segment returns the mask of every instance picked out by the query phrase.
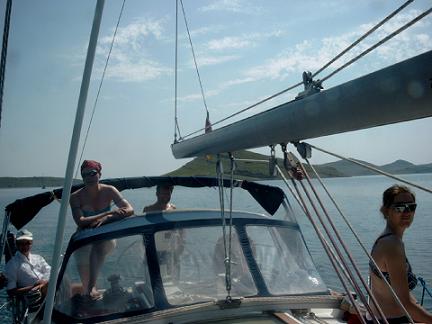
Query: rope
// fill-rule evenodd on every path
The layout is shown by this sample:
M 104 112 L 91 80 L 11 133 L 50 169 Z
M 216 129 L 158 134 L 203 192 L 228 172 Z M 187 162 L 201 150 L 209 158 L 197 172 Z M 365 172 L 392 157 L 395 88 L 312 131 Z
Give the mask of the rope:
M 411 21 L 363 52 L 319 81 L 321 83 L 328 79 L 345 68 L 353 63 L 373 50 L 386 42 L 407 28 L 423 18 L 432 12 L 432 7 Z M 321 72 L 326 68 L 333 63 L 356 45 L 402 10 L 414 0 L 409 0 L 380 22 L 334 58 L 312 75 L 315 76 Z M 215 122 L 211 125 L 216 125 L 240 114 L 278 96 L 303 84 L 303 82 L 300 82 L 292 86 L 264 99 L 241 110 Z M 183 137 L 185 139 L 202 131 L 206 128 L 201 128 Z
M 302 210 L 306 213 L 305 208 L 302 204 L 302 203 L 297 194 L 296 194 L 292 188 L 289 184 L 287 179 L 282 171 L 278 165 L 276 165 L 276 168 L 278 172 L 283 180 L 285 184 L 289 190 L 291 194 L 295 199 L 299 205 Z
M 343 267 L 338 261 L 334 253 L 318 227 L 315 221 L 314 221 L 310 212 L 306 205 L 306 204 L 294 179 L 291 176 L 291 181 L 296 192 L 300 200 L 302 205 L 304 206 L 306 215 L 313 227 L 332 265 L 339 279 L 342 284 L 347 295 L 358 314 L 361 314 L 357 304 L 354 299 L 348 288 L 347 284 L 340 271 Z M 362 316 L 358 316 L 363 324 L 366 324 L 365 320 Z M 305 189 L 303 185 L 303 192 Z M 346 273 L 343 274 L 347 277 Z
M 343 160 L 349 161 L 355 164 L 380 174 L 399 181 L 429 193 L 432 193 L 432 190 L 428 188 L 418 185 L 402 178 L 393 175 L 378 169 L 365 164 L 360 162 L 353 159 L 342 156 L 335 153 L 330 152 L 326 150 L 307 143 L 304 143 L 317 150 L 339 158 Z
M 372 314 L 372 310 L 367 302 L 367 300 L 357 282 L 355 279 L 353 274 L 351 270 L 348 266 L 340 250 L 330 232 L 322 217 L 313 201 L 311 196 L 302 181 L 299 182 L 303 190 L 307 197 L 309 202 L 313 209 L 320 223 L 328 237 L 335 251 L 347 274 L 354 289 L 362 301 L 365 307 L 366 307 L 370 314 Z M 306 174 L 304 169 L 300 163 L 302 171 Z M 309 179 L 308 182 L 312 189 L 313 190 Z M 381 314 L 382 318 L 385 318 L 384 314 Z
M 200 86 L 201 93 L 206 111 L 208 114 L 208 110 L 204 93 L 202 82 L 199 71 L 197 63 L 194 49 L 189 29 L 185 12 L 182 0 L 180 0 L 180 2 L 182 9 L 184 20 L 190 44 L 194 62 Z
M 364 252 L 375 267 L 381 275 L 390 291 L 393 296 L 407 316 L 410 320 L 410 317 L 407 311 L 396 294 L 392 288 L 390 284 L 382 273 L 380 269 L 371 255 L 366 248 L 351 224 L 345 215 L 342 211 L 339 205 L 333 197 L 323 182 L 317 171 L 309 161 L 308 159 L 305 159 L 310 167 L 314 173 L 317 179 L 332 202 L 343 219 L 345 223 L 349 228 Z M 373 294 L 369 290 L 369 285 L 366 285 L 368 292 L 372 299 L 374 299 Z
M 179 128 L 177 114 L 177 109 L 178 89 L 178 0 L 176 0 L 176 29 L 175 35 L 176 33 L 175 42 L 175 91 L 174 108 L 175 112 L 174 129 L 174 143 L 178 142 L 177 141 L 177 130 L 180 138 L 181 138 L 180 130 Z
M 7 0 L 5 15 L 4 26 L 3 38 L 1 58 L 0 65 L 0 128 L 1 126 L 1 120 L 2 110 L 3 96 L 4 84 L 6 69 L 6 62 L 8 42 L 9 30 L 12 5 L 12 0 Z
M 88 127 L 86 133 L 82 149 L 79 160 L 77 166 L 75 177 L 76 178 L 78 174 L 81 162 L 83 156 L 87 141 L 90 130 L 95 113 L 98 101 L 98 100 L 104 80 L 109 61 L 113 47 L 115 39 L 121 19 L 124 10 L 125 2 L 127 0 L 123 0 L 123 1 L 117 22 L 112 39 L 110 46 L 109 52 L 107 56 L 104 68 L 101 79 L 93 106 L 92 112 Z
M 396 10 L 386 17 L 372 28 L 364 34 L 354 42 L 335 57 L 327 63 L 312 75 L 313 78 L 337 60 L 354 47 L 364 39 L 376 30 L 402 10 L 412 2 L 415 0 L 408 0 L 401 6 Z
M 303 84 L 303 82 L 300 82 L 296 84 L 279 92 L 260 101 L 241 110 L 228 116 L 213 123 L 212 125 L 216 125 L 231 118 L 244 112 L 259 105 L 276 97 L 299 86 Z M 202 128 L 198 130 L 188 134 L 182 138 L 184 139 L 200 132 L 204 130 L 206 128 Z
M 7 305 L 11 303 L 11 301 L 8 301 L 6 302 L 2 305 L 0 306 L 0 310 L 7 306 Z
M 224 188 L 223 184 L 224 182 L 224 178 L 223 167 L 220 155 L 219 153 L 217 156 L 216 170 L 218 182 L 219 195 L 221 215 L 223 240 L 224 254 L 225 278 L 225 283 L 227 294 L 227 300 L 231 300 L 231 294 L 230 296 L 231 286 L 231 277 L 230 266 L 231 262 L 227 247 L 226 226 L 225 210 L 224 203 Z
M 361 282 L 371 298 L 373 303 L 380 314 L 381 318 L 386 318 L 378 303 L 367 284 L 364 280 L 351 254 L 343 240 L 339 232 L 334 224 L 312 183 L 311 180 L 302 163 L 299 163 L 308 183 L 314 194 L 316 199 L 317 200 L 333 231 L 352 265 L 352 266 Z M 335 248 L 341 260 L 345 260 L 344 259 L 340 251 L 336 246 L 336 243 L 331 235 L 329 230 L 327 226 L 319 213 L 317 211 L 317 216 Z M 369 313 L 371 311 L 370 307 L 363 293 L 360 296 L 362 301 L 368 309 Z M 357 284 L 354 280 L 354 276 L 347 264 L 343 261 L 342 261 L 347 269 L 347 270 L 355 283 L 356 286 Z M 361 291 L 360 287 L 357 286 L 358 290 Z
M 418 279 L 421 284 L 423 288 L 422 293 L 421 304 L 423 307 L 424 297 L 425 292 L 427 292 L 430 297 L 432 298 L 432 294 L 427 287 L 427 285 L 425 281 L 422 277 L 418 277 Z
M 229 153 L 230 160 L 231 164 L 230 173 L 230 199 L 229 220 L 229 228 L 228 249 L 228 266 L 229 282 L 230 280 L 229 285 L 230 289 L 227 288 L 227 294 L 228 292 L 226 299 L 227 302 L 231 302 L 232 299 L 230 294 L 231 286 L 231 268 L 232 246 L 232 221 L 233 199 L 233 192 L 234 184 L 233 186 L 234 178 L 235 162 L 233 157 L 231 153 Z
M 386 42 L 407 28 L 420 20 L 432 12 L 432 8 L 430 8 L 412 20 L 395 31 L 363 52 L 340 67 L 320 80 L 321 83 L 328 79 L 339 72 L 353 63 L 373 50 Z

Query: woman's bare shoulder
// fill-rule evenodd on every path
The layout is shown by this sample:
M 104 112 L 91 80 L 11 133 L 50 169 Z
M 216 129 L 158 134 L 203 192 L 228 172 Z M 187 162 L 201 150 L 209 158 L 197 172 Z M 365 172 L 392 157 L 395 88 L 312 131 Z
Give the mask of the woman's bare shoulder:
M 380 239 L 377 243 L 377 244 L 376 248 L 382 253 L 390 253 L 390 255 L 396 253 L 404 254 L 404 244 L 402 240 L 398 237 L 395 235 L 390 235 Z

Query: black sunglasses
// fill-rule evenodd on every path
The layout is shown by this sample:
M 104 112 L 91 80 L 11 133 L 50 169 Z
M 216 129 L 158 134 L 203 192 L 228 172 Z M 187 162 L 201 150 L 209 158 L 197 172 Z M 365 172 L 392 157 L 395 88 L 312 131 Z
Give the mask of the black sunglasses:
M 396 203 L 391 205 L 391 208 L 395 211 L 399 213 L 408 212 L 413 212 L 416 210 L 417 204 L 415 203 Z
M 99 173 L 98 172 L 97 170 L 91 170 L 87 172 L 83 172 L 82 175 L 82 177 L 93 176 L 94 176 Z

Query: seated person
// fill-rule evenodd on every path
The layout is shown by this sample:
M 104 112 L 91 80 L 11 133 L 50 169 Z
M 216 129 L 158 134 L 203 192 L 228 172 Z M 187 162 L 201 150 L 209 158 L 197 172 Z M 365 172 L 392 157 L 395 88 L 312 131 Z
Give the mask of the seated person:
M 182 230 L 171 230 L 162 235 L 158 233 L 156 235 L 156 246 L 160 260 L 161 265 L 167 264 L 166 275 L 171 275 L 178 276 L 179 256 L 182 253 L 184 244 L 184 234 Z M 176 206 L 170 202 L 173 190 L 173 185 L 157 185 L 156 190 L 157 201 L 151 205 L 144 207 L 143 212 L 148 213 L 146 212 L 166 211 L 175 210 Z
M 51 268 L 42 256 L 36 254 L 30 253 L 32 247 L 33 239 L 32 233 L 25 229 L 18 232 L 16 237 L 17 253 L 7 263 L 5 267 L 5 273 L 7 280 L 7 291 L 10 296 L 24 294 L 28 292 L 40 290 L 43 296 L 46 295 Z
M 169 185 L 157 185 L 156 190 L 156 194 L 157 200 L 154 204 L 144 207 L 143 212 L 163 211 L 168 210 L 172 210 L 176 209 L 176 206 L 170 202 L 173 190 L 173 186 Z

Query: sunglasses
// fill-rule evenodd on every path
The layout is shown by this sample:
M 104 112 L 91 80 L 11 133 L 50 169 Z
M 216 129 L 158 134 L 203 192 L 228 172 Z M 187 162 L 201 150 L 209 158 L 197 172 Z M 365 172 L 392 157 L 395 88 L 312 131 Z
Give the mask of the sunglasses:
M 417 204 L 415 203 L 396 203 L 390 206 L 395 211 L 399 213 L 408 212 L 413 212 L 416 210 Z
M 82 177 L 93 176 L 94 176 L 99 173 L 98 172 L 97 170 L 91 170 L 87 172 L 83 172 L 82 175 Z

